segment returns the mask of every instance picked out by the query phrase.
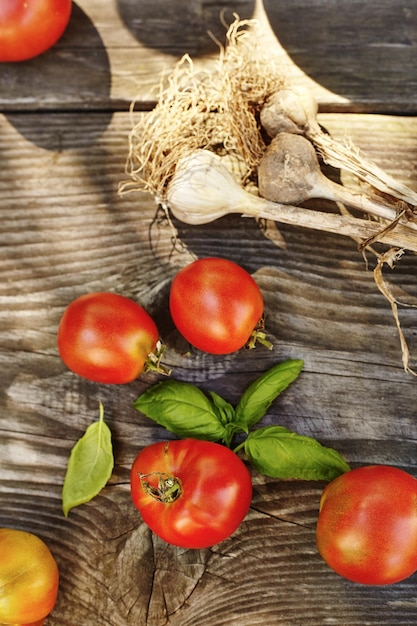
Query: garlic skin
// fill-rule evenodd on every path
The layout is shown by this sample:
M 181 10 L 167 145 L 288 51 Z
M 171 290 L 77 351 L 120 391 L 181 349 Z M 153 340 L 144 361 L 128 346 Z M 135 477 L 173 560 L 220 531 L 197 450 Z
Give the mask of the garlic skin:
M 269 207 L 271 203 L 251 194 L 243 189 L 231 173 L 223 164 L 221 157 L 208 150 L 202 149 L 197 150 L 179 160 L 175 173 L 167 187 L 166 196 L 166 202 L 175 217 L 181 221 L 194 225 L 207 223 L 215 220 L 229 213 L 242 213 L 256 217 L 264 206 Z
M 220 160 L 215 154 L 205 150 L 197 150 L 189 155 L 180 159 L 177 165 L 175 173 L 167 188 L 166 198 L 168 205 L 174 214 L 185 211 L 188 217 L 195 215 L 196 220 L 201 212 L 210 212 L 216 207 L 216 212 L 222 213 L 227 206 L 224 190 L 230 183 L 228 170 L 217 172 L 217 167 Z
M 279 132 L 288 132 L 296 134 L 303 134 L 308 127 L 317 125 L 316 118 L 318 111 L 318 106 L 317 102 L 309 90 L 301 88 L 286 88 L 272 94 L 261 110 L 260 115 L 260 121 L 263 128 L 271 138 L 275 137 Z

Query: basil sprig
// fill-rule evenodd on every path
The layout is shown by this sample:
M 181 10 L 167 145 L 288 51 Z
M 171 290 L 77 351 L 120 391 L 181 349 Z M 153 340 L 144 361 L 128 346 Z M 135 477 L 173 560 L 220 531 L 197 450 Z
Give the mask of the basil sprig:
M 281 426 L 268 426 L 253 430 L 254 426 L 265 416 L 272 403 L 299 375 L 303 366 L 303 361 L 290 359 L 276 365 L 255 380 L 245 391 L 235 407 L 213 391 L 206 394 L 192 384 L 171 379 L 157 383 L 142 394 L 133 404 L 136 409 L 154 421 L 179 437 L 200 439 L 222 443 L 231 448 L 235 435 L 246 435 L 243 441 L 234 449 L 237 453 L 242 447 L 248 459 L 255 469 L 268 476 L 286 479 L 331 480 L 351 468 L 337 451 L 323 446 L 315 439 L 292 432 Z
M 99 493 L 108 481 L 113 471 L 114 461 L 110 429 L 104 421 L 104 408 L 100 402 L 100 411 L 99 420 L 89 425 L 84 434 L 76 443 L 72 449 L 70 455 L 62 491 L 62 506 L 64 515 L 68 516 L 69 511 L 74 507 L 89 501 Z

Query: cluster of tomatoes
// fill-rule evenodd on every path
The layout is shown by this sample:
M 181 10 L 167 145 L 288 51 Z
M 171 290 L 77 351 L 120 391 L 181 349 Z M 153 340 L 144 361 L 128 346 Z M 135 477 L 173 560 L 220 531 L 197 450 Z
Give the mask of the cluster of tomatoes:
M 132 382 L 145 368 L 153 368 L 158 361 L 159 331 L 154 321 L 140 305 L 126 297 L 109 292 L 98 292 L 81 296 L 70 304 L 62 317 L 58 332 L 58 346 L 62 360 L 75 373 L 95 382 L 115 384 Z M 171 315 L 175 325 L 188 342 L 198 349 L 211 354 L 227 354 L 237 351 L 251 340 L 256 341 L 257 329 L 262 322 L 264 303 L 260 290 L 252 276 L 241 267 L 229 260 L 218 258 L 203 258 L 191 263 L 178 272 L 171 285 L 169 305 Z
M 140 452 L 132 465 L 131 488 L 133 501 L 152 530 L 169 543 L 188 548 L 203 548 L 222 541 L 235 531 L 248 512 L 252 495 L 251 478 L 245 465 L 234 452 L 219 444 L 187 439 L 151 445 Z M 369 466 L 346 472 L 331 482 L 323 491 L 317 526 L 317 544 L 319 552 L 328 565 L 345 578 L 360 583 L 377 585 L 397 582 L 411 575 L 417 568 L 417 480 L 402 470 L 385 466 Z M 62 360 L 77 374 L 98 382 L 115 383 L 129 382 L 141 373 L 159 340 L 159 333 L 153 321 L 141 306 L 122 296 L 106 293 L 93 293 L 81 297 L 70 304 L 64 313 L 58 330 L 58 344 Z M 208 258 L 197 260 L 184 268 L 174 277 L 171 287 L 169 303 L 172 318 L 177 328 L 192 345 L 208 353 L 224 354 L 238 350 L 256 333 L 263 316 L 264 305 L 261 293 L 253 278 L 241 267 L 225 259 Z
M 186 439 L 153 444 L 141 451 L 133 463 L 131 487 L 133 501 L 152 530 L 169 543 L 189 548 L 203 548 L 221 542 L 234 532 L 247 514 L 252 496 L 251 476 L 246 466 L 233 451 L 217 443 Z M 77 374 L 95 382 L 115 384 L 127 383 L 137 378 L 146 367 L 154 367 L 158 360 L 159 331 L 154 321 L 142 307 L 130 299 L 113 293 L 101 292 L 87 294 L 71 302 L 63 314 L 58 331 L 58 348 L 64 363 Z M 251 337 L 255 338 L 264 307 L 262 295 L 254 279 L 241 267 L 224 259 L 211 258 L 196 261 L 179 272 L 171 285 L 170 309 L 174 322 L 189 342 L 198 348 L 214 354 L 223 354 L 239 350 Z M 58 568 L 46 545 L 35 535 L 12 529 L 1 529 L 0 534 L 0 622 L 5 624 L 41 626 L 55 604 L 58 587 Z
M 249 470 L 236 454 L 226 447 L 212 442 L 187 439 L 153 444 L 140 452 L 132 465 L 131 490 L 133 501 L 152 530 L 169 543 L 186 548 L 204 548 L 221 542 L 233 533 L 247 514 L 252 496 L 252 484 Z M 117 384 L 132 382 L 145 368 L 154 368 L 159 359 L 159 331 L 154 321 L 140 305 L 126 297 L 107 292 L 85 294 L 69 304 L 62 317 L 58 330 L 58 346 L 62 361 L 75 373 L 95 382 Z M 194 261 L 178 272 L 171 284 L 169 307 L 174 324 L 189 343 L 200 350 L 213 354 L 225 354 L 237 351 L 251 341 L 255 341 L 263 317 L 264 303 L 259 287 L 249 273 L 237 264 L 222 258 L 205 258 Z
M 196 549 L 209 547 L 226 539 L 235 531 L 247 515 L 252 500 L 252 480 L 247 467 L 235 452 L 220 444 L 194 439 L 182 439 L 151 444 L 139 452 L 131 467 L 131 495 L 146 524 L 165 541 L 180 547 Z M 405 579 L 417 570 L 417 480 L 403 470 L 386 466 L 366 466 L 345 472 L 326 486 L 321 496 L 316 533 L 318 551 L 326 563 L 340 575 L 354 582 L 373 585 L 391 584 Z M 100 383 L 122 384 L 135 380 L 149 363 L 154 367 L 160 337 L 155 322 L 141 306 L 127 298 L 113 293 L 99 292 L 82 296 L 70 303 L 62 316 L 58 331 L 58 348 L 64 363 L 78 375 Z M 171 284 L 170 311 L 177 328 L 192 345 L 207 352 L 222 354 L 239 350 L 257 333 L 264 307 L 261 293 L 253 278 L 242 268 L 225 259 L 209 258 L 193 262 L 178 273 Z M 58 567 L 46 545 L 37 536 L 17 530 L 0 529 L 0 622 L 5 624 L 41 626 L 56 602 L 58 587 Z

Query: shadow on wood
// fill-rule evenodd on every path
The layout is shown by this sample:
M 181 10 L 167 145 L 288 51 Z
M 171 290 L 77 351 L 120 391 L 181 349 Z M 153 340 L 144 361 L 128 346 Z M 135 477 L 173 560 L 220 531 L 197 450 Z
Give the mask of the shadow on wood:
M 0 64 L 0 89 L 3 111 L 16 110 L 16 102 L 19 110 L 32 110 L 57 109 L 61 110 L 87 108 L 107 111 L 109 109 L 111 82 L 110 62 L 106 48 L 96 27 L 84 11 L 74 3 L 71 18 L 65 33 L 54 47 L 37 57 L 23 62 Z M 59 94 L 59 104 L 57 104 L 57 94 Z
M 178 0 L 173 4 L 164 0 L 146 0 L 135 4 L 128 0 L 118 0 L 119 13 L 129 31 L 142 43 L 151 48 L 161 50 L 168 54 L 179 55 L 187 53 L 193 56 L 198 56 L 218 51 L 218 46 L 209 33 L 213 34 L 220 42 L 225 43 L 225 33 L 227 29 L 222 21 L 229 25 L 233 20 L 233 14 L 237 13 L 241 19 L 252 18 L 255 0 L 233 0 L 226 3 L 220 1 L 214 2 Z
M 271 26 L 280 43 L 299 68 L 318 83 L 328 89 L 353 101 L 360 99 L 375 100 L 376 94 L 381 102 L 392 100 L 391 107 L 400 101 L 402 113 L 406 109 L 411 112 L 417 110 L 415 61 L 417 50 L 417 18 L 414 0 L 401 0 L 395 4 L 388 0 L 379 0 L 375 3 L 349 0 L 311 3 L 307 0 L 299 0 L 289 3 L 264 0 L 264 7 Z

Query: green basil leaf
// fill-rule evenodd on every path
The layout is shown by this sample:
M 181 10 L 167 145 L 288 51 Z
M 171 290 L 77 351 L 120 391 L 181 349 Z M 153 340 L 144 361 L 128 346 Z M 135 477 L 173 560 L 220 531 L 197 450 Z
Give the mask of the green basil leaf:
M 268 426 L 251 432 L 244 443 L 244 448 L 250 462 L 258 471 L 270 477 L 288 479 L 319 480 L 330 480 L 351 469 L 343 458 L 337 451 L 323 446 L 313 438 L 300 435 L 280 426 Z
M 62 491 L 62 504 L 64 515 L 68 516 L 70 509 L 89 501 L 99 493 L 108 481 L 113 471 L 114 461 L 110 429 L 104 421 L 104 411 L 103 406 L 100 402 L 100 419 L 89 426 L 84 434 L 73 447 L 70 455 Z
M 134 408 L 138 410 L 157 423 L 181 438 L 193 438 L 211 441 L 218 441 L 223 438 L 225 430 L 218 412 L 213 403 L 200 389 L 189 383 L 173 380 L 167 380 L 155 384 L 141 395 L 134 403 Z
M 303 366 L 303 360 L 296 360 L 290 359 L 274 366 L 253 382 L 245 391 L 241 397 L 236 409 L 236 413 L 235 422 L 245 424 L 249 429 L 259 422 L 266 413 L 272 403 L 282 391 L 284 391 L 299 375 Z
M 216 393 L 212 391 L 209 391 L 209 395 L 212 401 L 212 405 L 218 416 L 222 424 L 225 426 L 228 424 L 233 423 L 235 418 L 235 409 L 231 404 Z

